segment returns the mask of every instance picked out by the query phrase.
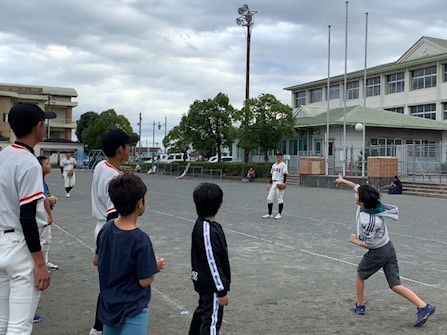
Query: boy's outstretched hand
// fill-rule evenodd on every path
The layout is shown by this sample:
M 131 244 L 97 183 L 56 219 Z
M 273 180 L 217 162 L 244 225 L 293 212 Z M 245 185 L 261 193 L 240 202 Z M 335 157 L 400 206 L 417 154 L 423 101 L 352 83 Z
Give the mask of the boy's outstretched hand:
M 166 264 L 166 260 L 164 258 L 156 256 L 156 259 L 157 265 L 159 269 L 160 270 L 164 269 Z

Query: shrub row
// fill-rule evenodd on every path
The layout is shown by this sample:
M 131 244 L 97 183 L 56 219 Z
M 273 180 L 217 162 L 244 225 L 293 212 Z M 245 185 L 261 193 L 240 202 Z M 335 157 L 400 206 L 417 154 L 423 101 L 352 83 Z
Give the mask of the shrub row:
M 215 170 L 222 170 L 224 176 L 228 176 L 241 177 L 245 177 L 250 167 L 252 167 L 255 171 L 256 177 L 263 178 L 268 178 L 270 174 L 270 171 L 272 163 L 255 163 L 251 162 L 247 163 L 237 162 L 220 162 L 216 163 L 204 162 L 190 162 L 191 166 L 198 167 L 203 167 L 204 171 Z M 172 164 L 172 170 L 175 174 L 179 166 L 180 173 L 182 173 L 188 162 L 176 162 Z M 170 164 L 156 163 L 158 170 L 163 169 L 169 171 L 171 170 Z M 147 172 L 153 164 L 147 163 L 140 164 L 142 172 Z M 129 163 L 124 165 L 130 166 L 134 170 L 137 163 Z

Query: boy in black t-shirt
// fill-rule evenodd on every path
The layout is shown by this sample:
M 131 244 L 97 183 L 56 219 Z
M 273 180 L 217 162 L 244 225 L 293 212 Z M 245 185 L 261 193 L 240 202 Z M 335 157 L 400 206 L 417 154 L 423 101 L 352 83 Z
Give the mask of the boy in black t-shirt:
M 193 281 L 195 290 L 199 293 L 199 304 L 194 313 L 189 332 L 189 335 L 218 334 L 222 322 L 223 314 L 223 306 L 228 305 L 229 301 L 228 292 L 230 289 L 231 278 L 226 239 L 221 225 L 215 221 L 217 212 L 220 208 L 223 201 L 223 193 L 220 187 L 212 183 L 204 183 L 195 188 L 193 195 L 194 200 L 198 217 L 195 224 L 192 234 L 191 259 L 192 267 L 191 277 Z

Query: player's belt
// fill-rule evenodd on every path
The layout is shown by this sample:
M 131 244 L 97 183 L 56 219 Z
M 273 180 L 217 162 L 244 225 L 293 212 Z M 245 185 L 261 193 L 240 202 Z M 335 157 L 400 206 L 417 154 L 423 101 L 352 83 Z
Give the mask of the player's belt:
M 15 231 L 15 229 L 10 229 L 2 231 L 5 233 L 3 234 L 10 233 L 16 232 Z
M 280 182 L 282 180 L 271 180 L 274 182 Z

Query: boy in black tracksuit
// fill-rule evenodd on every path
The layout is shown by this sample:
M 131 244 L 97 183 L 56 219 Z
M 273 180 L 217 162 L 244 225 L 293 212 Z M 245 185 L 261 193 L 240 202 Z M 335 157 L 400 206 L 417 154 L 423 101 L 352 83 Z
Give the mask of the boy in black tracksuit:
M 215 221 L 216 215 L 223 201 L 223 192 L 219 186 L 211 183 L 204 183 L 195 188 L 193 195 L 194 200 L 198 217 L 195 224 L 192 234 L 191 259 L 192 267 L 191 277 L 193 281 L 195 290 L 199 293 L 199 304 L 194 313 L 189 332 L 189 335 L 205 335 L 218 334 L 223 318 L 223 306 L 228 305 L 229 301 L 228 292 L 230 289 L 231 278 L 226 239 L 221 225 Z

